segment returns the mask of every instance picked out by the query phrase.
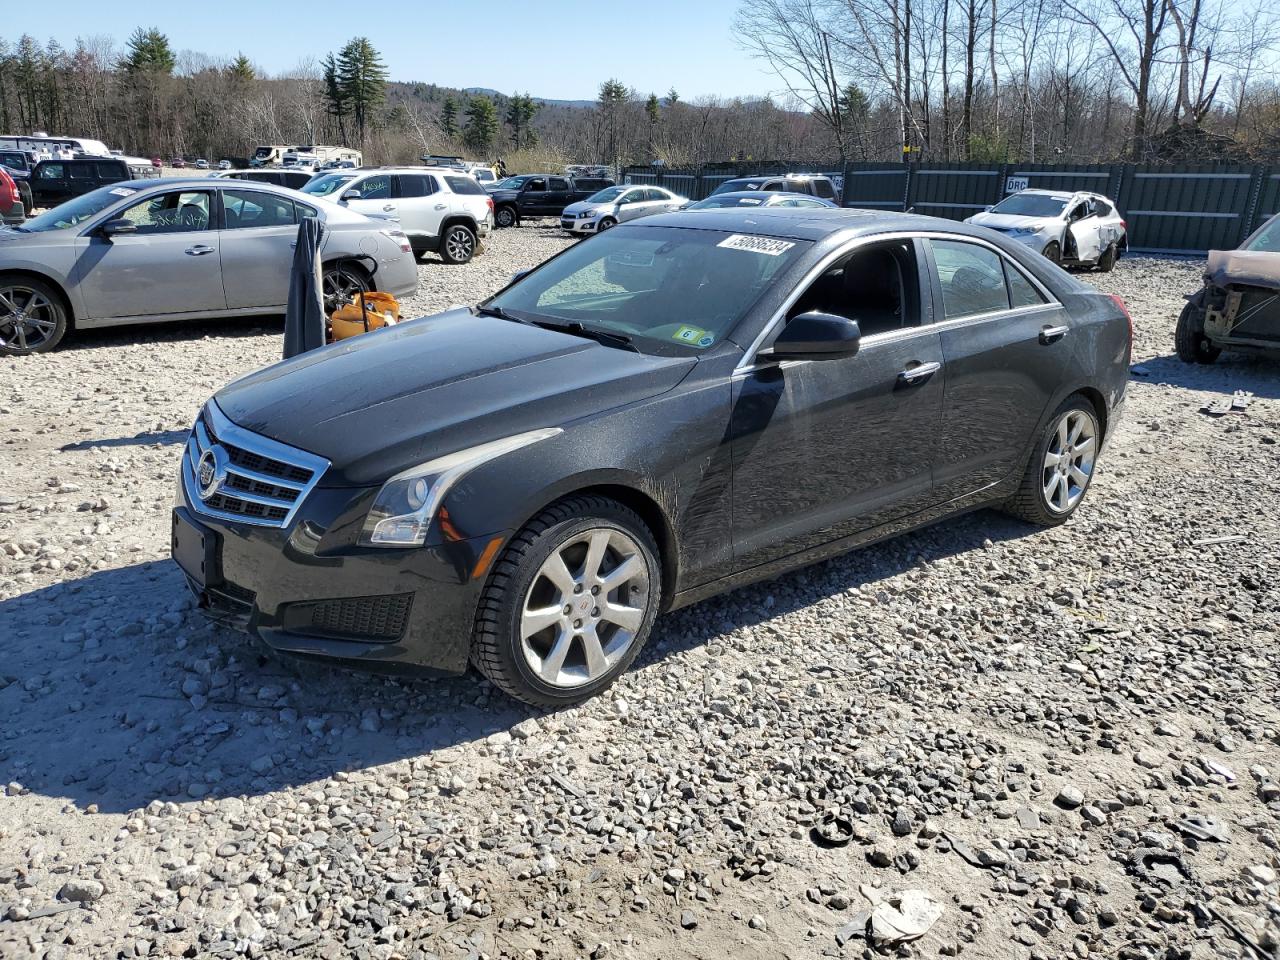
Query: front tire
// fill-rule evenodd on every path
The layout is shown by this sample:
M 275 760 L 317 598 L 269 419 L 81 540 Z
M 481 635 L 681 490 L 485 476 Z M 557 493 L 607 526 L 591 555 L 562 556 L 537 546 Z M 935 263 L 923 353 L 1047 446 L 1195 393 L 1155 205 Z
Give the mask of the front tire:
M 498 208 L 495 214 L 495 223 L 498 228 L 507 228 L 517 226 L 518 218 L 515 209 L 509 206 L 503 206 Z
M 50 351 L 62 340 L 68 328 L 68 315 L 59 292 L 47 283 L 38 279 L 22 276 L 10 278 L 0 278 L 0 349 L 0 355 L 19 356 Z
M 494 567 L 479 603 L 471 653 L 472 663 L 507 695 L 538 707 L 560 707 L 583 702 L 610 686 L 632 663 L 647 640 L 658 611 L 662 590 L 658 549 L 650 530 L 635 512 L 608 497 L 574 495 L 549 506 L 515 535 Z
M 1056 265 L 1062 266 L 1062 255 L 1061 246 L 1058 241 L 1051 241 L 1043 248 L 1042 255 Z
M 1049 425 L 1033 449 L 1019 490 L 1005 505 L 1005 511 L 1032 524 L 1055 527 L 1070 518 L 1083 500 L 1093 477 L 1101 434 L 1097 415 L 1091 403 L 1079 394 L 1065 400 L 1049 420 Z
M 476 234 L 468 227 L 462 224 L 456 224 L 447 228 L 440 244 L 440 256 L 445 263 L 453 265 L 460 265 L 469 262 L 474 255 L 477 241 Z
M 1212 364 L 1221 355 L 1221 349 L 1217 347 L 1205 336 L 1203 311 L 1193 303 L 1188 302 L 1180 313 L 1175 332 L 1175 346 L 1178 357 L 1185 363 Z
M 597 226 L 597 232 L 603 232 L 617 225 L 617 220 L 611 217 L 604 217 Z

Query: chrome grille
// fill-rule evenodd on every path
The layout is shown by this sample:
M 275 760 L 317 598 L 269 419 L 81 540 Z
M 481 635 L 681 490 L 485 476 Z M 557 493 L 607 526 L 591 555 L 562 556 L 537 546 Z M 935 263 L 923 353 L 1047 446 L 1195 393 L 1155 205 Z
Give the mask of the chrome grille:
M 329 466 L 328 461 L 236 426 L 210 401 L 201 412 L 188 439 L 182 462 L 182 478 L 188 502 L 199 513 L 222 519 L 263 526 L 287 527 L 302 502 Z M 202 497 L 197 472 L 202 456 L 217 447 L 225 472 L 214 490 Z

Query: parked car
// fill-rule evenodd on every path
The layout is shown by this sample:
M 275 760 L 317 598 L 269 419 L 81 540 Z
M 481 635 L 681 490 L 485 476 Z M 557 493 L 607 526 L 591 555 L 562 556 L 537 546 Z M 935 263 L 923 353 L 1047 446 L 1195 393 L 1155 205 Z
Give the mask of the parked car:
M 25 214 L 29 216 L 34 208 L 34 203 L 30 183 L 30 178 L 34 162 L 30 154 L 21 150 L 0 150 L 0 164 L 15 182 L 23 201 Z
M 187 164 L 184 158 L 180 157 L 174 157 L 170 162 L 170 166 L 174 168 L 181 169 L 185 168 Z
M 1124 398 L 1132 336 L 1124 306 L 1003 238 L 954 222 L 905 215 L 785 209 L 677 212 L 620 225 L 543 263 L 479 305 L 404 323 L 252 373 L 219 390 L 203 408 L 186 446 L 172 521 L 173 554 L 204 611 L 253 632 L 278 651 L 376 666 L 457 673 L 472 662 L 502 690 L 528 702 L 552 707 L 580 701 L 608 687 L 639 653 L 658 614 L 977 506 L 993 504 L 1035 524 L 1060 525 L 1079 508 Z
M 831 201 L 801 193 L 758 191 L 729 191 L 715 194 L 705 199 L 690 204 L 683 209 L 693 210 L 747 208 L 769 208 L 773 207 L 818 209 L 823 208 L 838 208 L 837 204 Z
M 1041 253 L 1048 259 L 1063 266 L 1094 266 L 1104 273 L 1113 270 L 1116 261 L 1127 249 L 1127 225 L 1116 209 L 1113 201 L 1095 193 L 1026 189 L 1010 195 L 988 210 L 968 218 L 966 222 L 996 230 Z
M 196 169 L 205 170 L 209 169 L 209 163 L 207 159 L 199 158 L 194 162 L 194 166 Z
M 417 275 L 407 237 L 392 224 L 378 222 L 336 206 L 307 203 L 300 193 L 272 186 L 226 179 L 170 178 L 108 185 L 76 198 L 0 234 L 0 304 L 20 305 L 21 311 L 0 312 L 0 353 L 23 354 L 52 350 L 73 323 L 79 329 L 133 322 L 177 321 L 210 317 L 281 313 L 285 309 L 298 219 L 316 215 L 324 225 L 322 281 L 327 305 L 334 307 L 360 290 L 380 289 L 400 298 L 416 291 Z
M 1280 351 L 1280 213 L 1269 219 L 1233 251 L 1209 251 L 1202 289 L 1190 296 L 1178 319 L 1175 336 L 1176 353 L 1186 363 L 1213 364 L 1224 349 L 1247 351 Z
M 53 207 L 67 200 L 93 191 L 104 185 L 133 179 L 133 172 L 125 159 L 108 157 L 65 160 L 42 160 L 33 168 L 30 181 L 33 202 L 36 207 Z
M 233 168 L 233 165 L 231 161 L 227 159 L 223 159 L 219 161 L 217 166 L 219 170 L 229 170 Z
M 262 183 L 267 183 L 299 190 L 314 178 L 315 174 L 309 171 L 298 169 L 271 168 L 267 169 L 260 169 L 235 170 L 226 174 L 228 177 Z
M 7 167 L 0 165 L 0 224 L 7 226 L 14 226 L 22 224 L 26 218 L 26 208 L 16 180 L 10 174 Z
M 679 209 L 688 203 L 687 199 L 662 188 L 634 186 L 610 186 L 584 200 L 568 205 L 561 214 L 561 227 L 573 235 L 591 234 L 606 230 L 620 223 L 656 213 L 670 212 Z
M 498 178 L 493 168 L 487 165 L 471 164 L 466 171 L 484 187 L 488 187 L 497 183 Z
M 830 177 L 821 174 L 791 173 L 792 174 L 735 178 L 724 181 L 713 191 L 712 196 L 730 192 L 753 191 L 784 192 L 805 194 L 833 201 L 838 205 L 840 195 Z
M 162 168 L 164 164 L 162 158 L 157 156 L 151 158 L 151 163 L 153 167 L 158 168 Z
M 479 242 L 493 229 L 494 205 L 492 200 L 471 176 L 455 169 L 412 167 L 381 167 L 330 173 L 318 176 L 302 188 L 304 193 L 328 203 L 335 203 L 372 216 L 393 217 L 408 236 L 418 259 L 435 252 L 448 264 L 461 264 L 469 261 L 477 251 Z
M 495 222 L 498 227 L 518 226 L 521 220 L 533 217 L 559 216 L 570 204 L 586 199 L 601 190 L 613 185 L 611 180 L 596 178 L 590 180 L 578 181 L 568 177 L 549 174 L 510 176 L 489 190 L 495 205 Z

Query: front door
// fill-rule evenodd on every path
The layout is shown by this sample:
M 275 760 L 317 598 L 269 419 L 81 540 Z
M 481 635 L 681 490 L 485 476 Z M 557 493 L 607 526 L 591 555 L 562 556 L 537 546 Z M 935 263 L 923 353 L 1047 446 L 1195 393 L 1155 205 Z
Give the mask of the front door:
M 291 198 L 249 189 L 236 188 L 222 190 L 224 222 L 220 237 L 221 258 L 227 307 L 231 309 L 256 308 L 283 310 L 287 302 L 291 268 L 297 234 L 295 206 Z
M 136 231 L 107 238 L 95 229 L 79 239 L 75 278 L 89 318 L 104 319 L 225 310 L 218 235 L 212 220 L 212 193 L 207 190 L 175 190 L 151 196 L 111 217 L 133 223 Z
M 541 216 L 546 214 L 548 207 L 548 190 L 547 179 L 539 177 L 526 181 L 521 191 L 519 202 L 520 213 L 525 216 Z
M 758 364 L 736 380 L 731 425 L 733 452 L 733 519 L 735 562 L 744 569 L 881 525 L 927 508 L 933 501 L 931 465 L 938 439 L 945 374 L 939 337 L 931 323 L 931 300 L 923 295 L 918 246 L 910 241 L 861 250 L 823 274 L 799 299 L 788 316 L 811 310 L 840 314 L 858 320 L 865 333 L 858 355 L 845 359 Z
M 347 184 L 343 189 L 343 197 L 354 190 L 360 193 L 359 199 L 343 199 L 342 203 L 351 210 L 367 215 L 375 215 L 379 217 L 399 217 L 399 200 L 396 179 L 393 175 L 380 173 L 370 175 Z
M 935 484 L 942 502 L 984 489 L 1022 469 L 1036 427 L 1072 359 L 1068 313 L 1014 263 L 989 247 L 968 241 L 930 240 L 942 345 L 947 374 L 941 437 L 934 465 Z

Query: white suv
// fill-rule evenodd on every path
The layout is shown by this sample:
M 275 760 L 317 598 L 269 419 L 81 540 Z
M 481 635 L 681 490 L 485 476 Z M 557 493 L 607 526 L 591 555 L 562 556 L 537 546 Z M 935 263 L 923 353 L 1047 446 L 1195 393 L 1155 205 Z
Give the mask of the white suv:
M 420 259 L 430 252 L 436 253 L 448 264 L 468 263 L 476 251 L 479 241 L 493 230 L 494 203 L 474 178 L 458 170 L 422 167 L 380 167 L 338 171 L 318 175 L 302 188 L 305 193 L 378 219 L 395 219 L 410 241 L 416 256 Z

